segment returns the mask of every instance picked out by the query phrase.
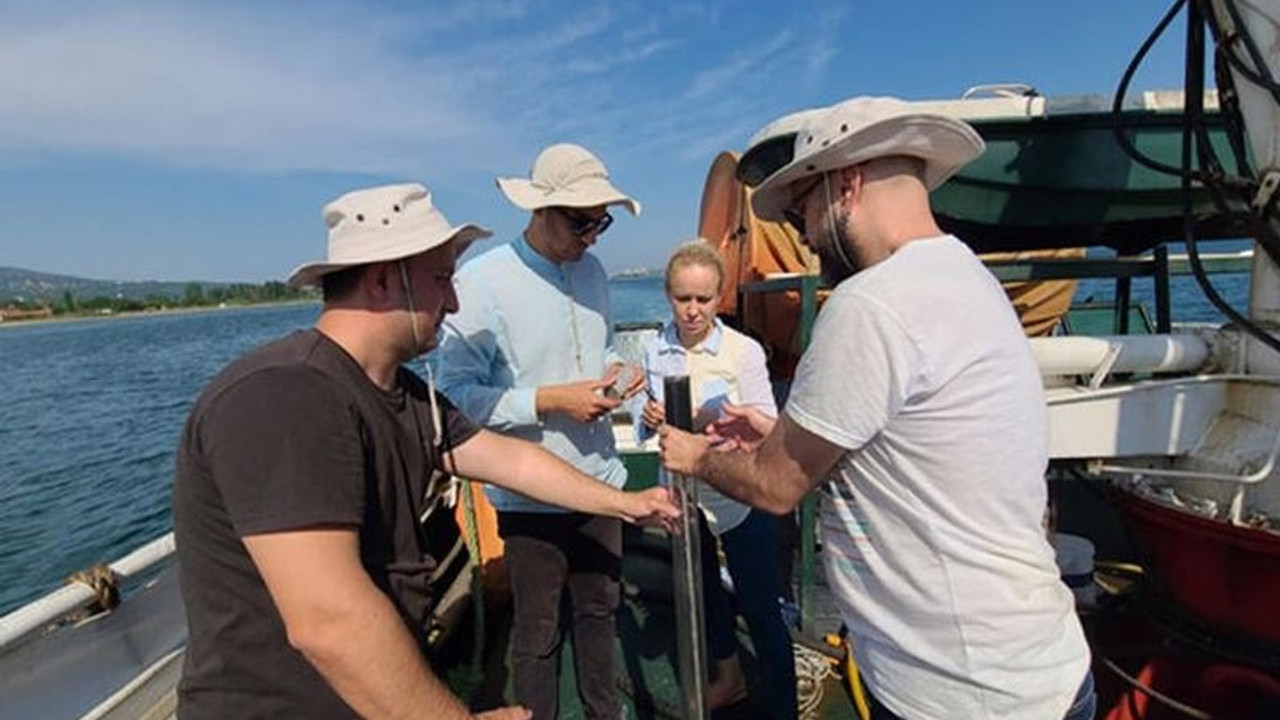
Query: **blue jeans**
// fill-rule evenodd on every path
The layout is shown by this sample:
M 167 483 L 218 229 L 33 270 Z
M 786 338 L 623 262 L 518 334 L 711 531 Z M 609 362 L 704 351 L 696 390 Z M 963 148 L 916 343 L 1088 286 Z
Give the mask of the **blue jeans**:
M 1097 699 L 1091 670 L 1083 680 L 1072 704 L 1061 720 L 1094 720 L 1097 707 Z M 866 694 L 870 711 L 870 720 L 902 720 L 881 704 L 868 690 Z
M 1093 720 L 1096 714 L 1097 706 L 1097 699 L 1092 672 L 1088 672 L 1077 693 L 1076 697 L 1063 720 Z
M 778 551 L 778 518 L 754 508 L 744 521 L 720 537 L 735 592 L 738 610 L 745 619 L 757 661 L 759 682 L 755 686 L 772 720 L 793 720 L 797 717 L 795 663 L 789 633 L 783 620 L 779 601 L 782 594 L 780 562 Z M 715 539 L 707 528 L 706 518 L 700 514 L 703 592 L 709 655 L 718 661 L 733 656 L 737 649 L 734 608 L 720 581 Z

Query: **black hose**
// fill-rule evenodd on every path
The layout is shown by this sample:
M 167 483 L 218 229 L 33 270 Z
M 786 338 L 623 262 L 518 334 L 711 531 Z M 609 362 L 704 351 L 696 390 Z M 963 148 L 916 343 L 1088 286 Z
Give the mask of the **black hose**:
M 1280 86 L 1272 76 L 1265 59 L 1244 24 L 1235 2 L 1226 2 L 1225 5 L 1236 29 L 1236 35 L 1228 39 L 1227 60 L 1244 77 L 1268 91 L 1276 102 L 1280 104 Z M 1251 70 L 1230 49 L 1230 41 L 1240 39 L 1256 70 Z
M 1196 138 L 1198 155 L 1201 159 L 1201 176 L 1205 184 L 1210 187 L 1220 210 L 1230 212 L 1219 195 L 1222 186 L 1213 182 L 1214 177 L 1222 175 L 1215 158 L 1204 134 L 1198 130 L 1203 128 L 1204 19 L 1198 4 L 1193 2 L 1187 6 L 1187 29 L 1182 150 L 1181 186 L 1183 203 L 1184 233 L 1192 273 L 1207 299 L 1226 317 L 1271 349 L 1280 352 L 1280 341 L 1243 315 L 1225 301 L 1209 281 L 1200 258 L 1194 224 L 1191 183 L 1193 178 L 1191 167 L 1192 139 Z M 1205 172 L 1204 166 L 1206 160 L 1211 162 L 1211 172 Z
M 1123 74 L 1113 100 L 1112 112 L 1114 133 L 1117 141 L 1127 155 L 1137 162 L 1155 171 L 1170 175 L 1180 176 L 1185 170 L 1159 162 L 1143 154 L 1134 146 L 1125 132 L 1123 113 L 1123 102 L 1134 75 L 1151 48 L 1179 13 L 1186 0 L 1176 0 L 1162 19 L 1144 41 Z
M 1273 76 L 1251 33 L 1245 25 L 1235 2 L 1224 3 L 1235 32 L 1225 33 L 1211 7 L 1206 9 L 1203 0 L 1198 0 L 1201 4 L 1201 14 L 1208 20 L 1217 44 L 1217 55 L 1246 80 L 1268 91 L 1276 104 L 1280 105 L 1280 85 Z M 1258 243 L 1268 254 L 1274 262 L 1280 265 L 1280 218 L 1276 214 L 1276 199 L 1272 199 L 1253 209 L 1250 215 L 1253 226 L 1252 233 Z M 1233 113 L 1227 116 L 1233 121 L 1229 129 L 1229 134 L 1239 167 L 1248 175 L 1256 176 L 1241 159 L 1243 152 L 1243 142 L 1244 130 L 1240 121 L 1238 99 L 1231 73 L 1218 65 L 1219 86 L 1228 88 Z M 1257 71 L 1247 67 L 1232 48 L 1237 45 L 1243 45 Z M 1256 194 L 1258 187 L 1256 181 L 1249 189 Z M 1247 205 L 1251 200 L 1251 196 L 1244 199 Z

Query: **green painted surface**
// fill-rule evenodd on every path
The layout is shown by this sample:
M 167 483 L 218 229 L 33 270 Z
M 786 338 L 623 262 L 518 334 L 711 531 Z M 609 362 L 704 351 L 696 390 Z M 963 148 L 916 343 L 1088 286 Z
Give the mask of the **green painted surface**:
M 1149 168 L 1130 158 L 1116 139 L 1113 118 L 1106 113 L 1010 120 L 972 121 L 988 146 L 984 153 L 931 195 L 933 205 L 943 224 L 980 250 L 1007 250 L 1106 244 L 1131 254 L 1181 236 L 1182 200 L 1179 177 Z M 1181 167 L 1182 113 L 1137 111 L 1123 114 L 1126 135 L 1141 154 L 1167 166 Z M 1194 187 L 1193 214 L 1204 222 L 1204 237 L 1238 237 L 1238 228 L 1221 221 L 1206 190 Z M 1210 142 L 1228 174 L 1239 174 L 1221 118 L 1214 113 L 1206 118 Z
M 1080 336 L 1096 336 L 1116 334 L 1116 308 L 1109 304 L 1099 304 L 1097 305 L 1076 305 L 1071 308 L 1063 320 L 1063 329 L 1066 334 Z M 1131 305 L 1129 309 L 1129 334 L 1151 334 L 1154 330 L 1154 325 L 1149 314 L 1143 305 Z
M 653 451 L 640 451 L 636 452 L 621 452 L 620 456 L 629 474 L 625 488 L 629 490 L 640 490 L 655 486 L 657 482 L 659 466 L 659 458 L 657 453 Z

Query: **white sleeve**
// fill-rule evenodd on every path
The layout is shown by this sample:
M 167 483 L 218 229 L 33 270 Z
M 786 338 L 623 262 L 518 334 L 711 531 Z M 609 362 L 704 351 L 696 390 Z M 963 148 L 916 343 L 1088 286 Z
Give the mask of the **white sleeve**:
M 759 343 L 748 337 L 744 337 L 746 345 L 738 378 L 738 382 L 742 404 L 755 407 L 772 418 L 778 416 L 771 384 L 769 378 L 766 357 L 763 349 Z
M 916 344 L 896 314 L 876 299 L 854 293 L 832 295 L 822 309 L 814 328 L 811 343 L 801 359 L 786 408 L 787 414 L 800 426 L 832 443 L 850 449 L 858 449 L 878 434 L 900 410 L 918 384 L 921 371 L 921 355 Z

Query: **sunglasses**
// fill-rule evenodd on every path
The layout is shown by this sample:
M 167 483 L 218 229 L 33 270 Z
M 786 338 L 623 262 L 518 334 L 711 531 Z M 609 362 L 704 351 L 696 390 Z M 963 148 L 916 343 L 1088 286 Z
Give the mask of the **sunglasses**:
M 825 173 L 816 176 L 813 181 L 801 190 L 794 193 L 791 202 L 782 212 L 784 219 L 802 236 L 806 236 L 806 230 L 803 212 L 803 207 L 807 197 L 824 181 Z
M 584 237 L 590 234 L 602 234 L 609 228 L 613 221 L 612 215 L 607 212 L 598 217 L 594 217 L 564 208 L 557 208 L 562 215 L 569 221 L 571 232 L 578 237 Z

